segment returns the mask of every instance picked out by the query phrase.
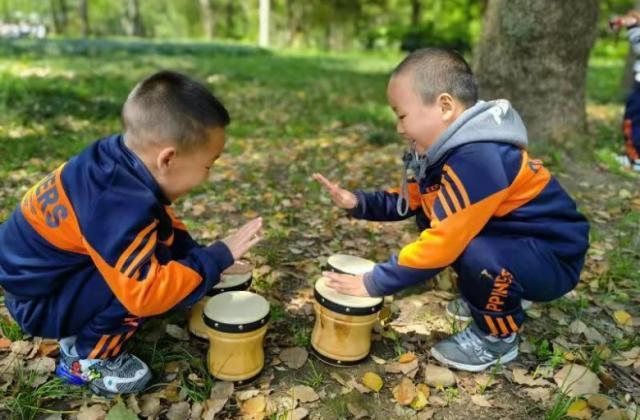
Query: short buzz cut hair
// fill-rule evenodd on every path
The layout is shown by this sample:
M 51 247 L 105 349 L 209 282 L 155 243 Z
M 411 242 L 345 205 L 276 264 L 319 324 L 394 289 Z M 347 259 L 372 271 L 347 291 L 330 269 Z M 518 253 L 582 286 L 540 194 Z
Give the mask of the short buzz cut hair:
M 126 140 L 133 146 L 143 147 L 147 145 L 167 141 L 175 145 L 177 149 L 191 151 L 203 145 L 208 139 L 207 130 L 216 127 L 226 127 L 230 122 L 229 113 L 220 101 L 201 83 L 181 73 L 166 70 L 155 73 L 138 83 L 127 97 L 122 110 L 121 117 Z
M 470 67 L 463 57 L 455 51 L 441 48 L 424 48 L 412 52 L 398 65 L 392 73 L 392 77 L 409 71 L 413 72 L 414 85 L 417 92 L 425 104 L 432 104 L 441 93 L 448 93 L 467 107 L 473 106 L 478 101 L 478 90 L 476 82 Z

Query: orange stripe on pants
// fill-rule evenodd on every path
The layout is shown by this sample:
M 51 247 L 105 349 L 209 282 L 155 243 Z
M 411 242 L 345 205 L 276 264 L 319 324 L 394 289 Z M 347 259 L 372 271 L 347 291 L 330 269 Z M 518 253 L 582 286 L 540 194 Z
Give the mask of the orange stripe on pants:
M 88 357 L 88 359 L 93 359 L 98 358 L 100 351 L 106 342 L 109 336 L 107 335 L 103 335 L 98 342 L 94 348 L 91 352 Z
M 511 315 L 509 315 L 505 318 L 507 318 L 507 321 L 513 333 L 518 331 L 518 327 Z
M 502 332 L 502 335 L 509 335 L 510 333 L 505 323 L 504 322 L 503 318 L 499 317 L 496 317 L 496 320 Z
M 485 322 L 486 322 L 489 327 L 490 330 L 492 335 L 498 336 L 499 334 L 493 321 L 488 315 L 484 315 Z

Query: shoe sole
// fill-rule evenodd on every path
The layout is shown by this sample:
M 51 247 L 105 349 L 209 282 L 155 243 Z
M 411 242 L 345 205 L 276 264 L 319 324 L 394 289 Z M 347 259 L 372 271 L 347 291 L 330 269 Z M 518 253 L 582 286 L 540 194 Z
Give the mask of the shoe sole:
M 471 372 L 479 372 L 484 370 L 493 365 L 498 363 L 505 364 L 517 358 L 518 354 L 518 350 L 517 345 L 516 347 L 496 360 L 486 363 L 482 365 L 470 365 L 457 362 L 451 361 L 446 358 L 439 352 L 434 348 L 431 349 L 431 355 L 442 364 L 447 365 L 459 370 Z

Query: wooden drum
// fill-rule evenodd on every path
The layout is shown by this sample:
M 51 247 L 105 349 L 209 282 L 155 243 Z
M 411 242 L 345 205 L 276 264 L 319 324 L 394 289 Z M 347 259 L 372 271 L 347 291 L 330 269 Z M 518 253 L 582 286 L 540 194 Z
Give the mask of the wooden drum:
M 210 343 L 208 354 L 208 367 L 210 372 L 215 378 L 228 381 L 243 382 L 250 380 L 259 374 L 264 365 L 264 355 L 263 342 L 267 329 L 270 310 L 268 301 L 263 297 L 249 291 L 230 291 L 213 296 L 208 301 L 204 309 L 204 322 L 207 327 L 207 332 Z
M 383 299 L 378 297 L 360 297 L 344 295 L 326 286 L 326 277 L 322 277 L 315 283 L 314 294 L 315 299 L 314 306 L 316 317 L 311 339 L 312 349 L 317 357 L 324 362 L 336 366 L 347 366 L 356 364 L 364 360 L 368 356 L 371 345 L 371 333 L 383 303 Z
M 210 297 L 228 291 L 246 290 L 250 287 L 252 280 L 252 275 L 253 267 L 250 263 L 242 261 L 238 261 L 222 273 L 220 280 L 200 301 L 193 305 L 189 313 L 189 323 L 188 328 L 191 333 L 197 337 L 204 339 L 208 339 L 207 329 L 203 320 L 203 310 Z

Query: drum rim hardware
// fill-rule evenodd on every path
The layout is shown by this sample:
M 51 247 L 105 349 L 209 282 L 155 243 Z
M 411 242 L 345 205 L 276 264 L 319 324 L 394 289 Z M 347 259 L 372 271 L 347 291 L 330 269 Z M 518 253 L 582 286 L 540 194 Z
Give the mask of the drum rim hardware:
M 319 291 L 314 287 L 314 297 L 319 304 L 324 307 L 334 312 L 345 315 L 352 315 L 357 316 L 368 315 L 373 314 L 377 312 L 383 307 L 384 301 L 382 300 L 374 306 L 366 307 L 352 307 L 337 303 L 321 295 Z

